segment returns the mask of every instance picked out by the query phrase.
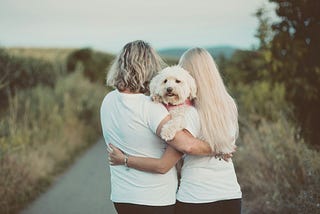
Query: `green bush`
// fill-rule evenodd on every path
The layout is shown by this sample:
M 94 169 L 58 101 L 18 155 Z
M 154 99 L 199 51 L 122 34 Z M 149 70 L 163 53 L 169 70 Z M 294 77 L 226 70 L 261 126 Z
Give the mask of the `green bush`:
M 320 182 L 320 153 L 308 147 L 303 140 L 297 137 L 297 131 L 288 121 L 285 117 L 279 117 L 276 121 L 272 121 L 263 120 L 258 127 L 250 123 L 243 122 L 243 125 L 238 149 L 234 160 L 239 182 L 242 188 L 244 205 L 244 213 L 318 213 L 320 205 L 320 194 L 318 190 Z
M 166 57 L 162 59 L 164 60 L 163 61 L 169 66 L 175 65 L 178 64 L 179 60 L 178 58 Z
M 96 142 L 101 135 L 101 129 L 99 121 L 99 110 L 102 99 L 105 93 L 105 88 L 99 84 L 91 83 L 88 79 L 84 78 L 81 72 L 77 71 L 67 76 L 58 78 L 56 83 L 53 88 L 46 86 L 38 85 L 30 89 L 18 91 L 15 96 L 9 99 L 9 107 L 5 113 L 1 115 L 0 126 L 0 183 L 5 185 L 0 185 L 0 207 L 1 213 L 16 213 L 26 204 L 35 198 L 39 192 L 43 192 L 51 182 L 55 175 L 60 172 L 82 151 L 90 145 Z
M 285 91 L 284 86 L 280 84 L 276 84 L 272 85 L 266 81 L 259 81 L 248 84 L 244 84 L 240 82 L 232 89 L 234 95 L 238 104 L 240 115 L 242 117 L 244 116 L 252 122 L 259 122 L 262 118 L 270 120 L 275 121 L 284 114 L 290 114 L 291 110 L 289 104 L 285 100 Z
M 95 82 L 99 82 L 103 84 L 105 83 L 105 78 L 107 70 L 111 62 L 114 58 L 114 55 L 109 54 L 96 51 L 91 50 L 93 49 L 87 48 L 82 48 L 84 49 L 77 50 L 73 52 L 68 56 L 67 61 L 67 69 L 69 73 L 79 69 L 76 67 L 81 66 L 83 70 L 83 74 L 92 81 Z
M 9 96 L 13 96 L 17 91 L 26 89 L 34 87 L 38 85 L 43 85 L 53 87 L 61 71 L 56 69 L 59 67 L 54 67 L 52 63 L 45 61 L 37 59 L 29 58 L 22 58 L 14 56 L 10 56 L 7 52 L 0 48 L 0 69 L 1 73 L 0 82 L 0 109 L 4 109 L 7 105 Z

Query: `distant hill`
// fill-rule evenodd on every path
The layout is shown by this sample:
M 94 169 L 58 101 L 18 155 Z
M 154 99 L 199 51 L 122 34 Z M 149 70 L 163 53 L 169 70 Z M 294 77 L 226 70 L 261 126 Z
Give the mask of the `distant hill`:
M 213 46 L 211 47 L 206 47 L 205 49 L 215 58 L 219 56 L 219 55 L 223 55 L 227 58 L 229 59 L 238 48 L 231 46 Z M 160 55 L 161 55 L 164 57 L 176 58 L 180 58 L 180 57 L 185 51 L 189 49 L 188 47 L 176 47 L 178 48 L 173 48 L 161 49 L 158 51 Z

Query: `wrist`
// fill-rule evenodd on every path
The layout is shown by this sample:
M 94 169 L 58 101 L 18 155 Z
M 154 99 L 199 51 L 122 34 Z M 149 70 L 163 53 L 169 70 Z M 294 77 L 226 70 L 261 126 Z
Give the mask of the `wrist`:
M 128 155 L 124 154 L 124 165 L 125 167 L 129 167 L 128 164 L 128 159 L 129 159 Z

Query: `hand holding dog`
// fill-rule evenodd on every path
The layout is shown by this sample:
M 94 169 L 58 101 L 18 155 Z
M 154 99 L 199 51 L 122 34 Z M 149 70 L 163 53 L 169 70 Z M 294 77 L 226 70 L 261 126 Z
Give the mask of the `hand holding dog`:
M 233 153 L 235 153 L 237 148 L 237 147 L 235 144 L 233 150 L 231 153 L 217 153 L 213 152 L 213 155 L 211 155 L 220 160 L 222 159 L 227 162 L 229 162 L 233 156 Z

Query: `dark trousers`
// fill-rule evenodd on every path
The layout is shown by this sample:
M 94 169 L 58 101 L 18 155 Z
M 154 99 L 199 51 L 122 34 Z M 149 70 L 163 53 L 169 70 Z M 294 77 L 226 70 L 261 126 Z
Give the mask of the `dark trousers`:
M 133 204 L 125 203 L 114 203 L 115 208 L 118 214 L 174 214 L 175 209 L 175 205 L 163 206 L 150 206 Z
M 225 200 L 208 203 L 201 203 L 197 204 L 193 203 L 185 203 L 177 201 L 176 206 L 175 214 L 240 214 L 241 212 L 241 199 L 233 199 L 231 200 Z

